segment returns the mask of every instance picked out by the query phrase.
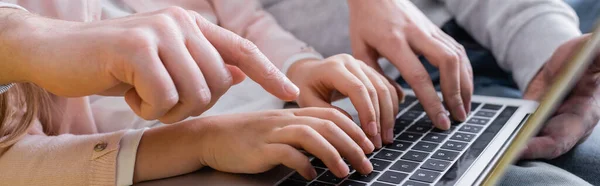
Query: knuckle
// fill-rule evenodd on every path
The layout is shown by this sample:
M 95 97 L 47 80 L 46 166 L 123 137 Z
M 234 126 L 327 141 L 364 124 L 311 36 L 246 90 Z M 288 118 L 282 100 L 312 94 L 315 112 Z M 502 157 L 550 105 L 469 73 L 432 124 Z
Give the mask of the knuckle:
M 443 52 L 440 52 L 439 55 L 440 59 L 444 62 L 448 64 L 458 64 L 460 61 L 460 55 L 453 51 L 447 51 Z
M 376 96 L 378 92 L 376 88 L 374 86 L 372 87 L 368 87 L 366 88 L 367 92 L 370 96 Z
M 422 84 L 429 83 L 430 79 L 430 77 L 428 73 L 417 73 L 413 75 L 412 78 L 417 84 Z
M 260 51 L 256 45 L 252 42 L 246 39 L 240 38 L 238 40 L 238 44 L 240 52 L 247 55 L 255 55 L 259 53 L 260 53 Z
M 170 14 L 157 14 L 152 17 L 153 25 L 155 28 L 160 29 L 167 28 L 172 26 L 173 19 L 168 15 Z
M 167 110 L 171 108 L 179 102 L 179 96 L 176 92 L 174 93 L 167 93 L 165 97 L 159 102 L 158 102 L 156 106 L 158 109 Z
M 295 133 L 297 135 L 298 139 L 313 139 L 314 137 L 314 129 L 306 125 L 299 125 Z
M 325 131 L 322 131 L 330 134 L 335 133 L 337 126 L 334 122 L 328 120 L 325 120 L 321 121 L 319 125 L 322 126 L 319 128 L 321 128 Z
M 129 29 L 124 32 L 121 36 L 119 42 L 122 45 L 134 50 L 134 51 L 143 50 L 146 52 L 146 50 L 154 46 L 152 39 L 148 33 L 144 30 L 135 28 L 137 29 Z
M 376 80 L 379 81 L 374 83 L 375 88 L 379 95 L 380 94 L 384 94 L 388 93 L 389 89 L 388 85 L 387 85 L 383 82 L 381 81 L 383 80 Z
M 324 109 L 320 112 L 323 112 L 326 117 L 330 118 L 334 118 L 338 117 L 343 114 L 342 113 L 336 109 L 332 108 L 322 108 Z
M 387 36 L 386 41 L 387 41 L 394 44 L 402 43 L 406 42 L 406 38 L 403 32 L 404 31 L 395 30 L 397 31 L 393 31 L 388 35 Z M 398 45 L 398 47 L 402 46 L 403 45 Z
M 178 6 L 172 6 L 164 9 L 164 13 L 170 16 L 176 20 L 184 20 L 188 18 L 189 18 L 189 12 L 186 10 Z
M 466 51 L 465 47 L 461 44 L 457 43 L 456 46 L 458 51 L 462 54 L 466 53 Z
M 351 89 L 357 91 L 355 92 L 361 93 L 366 92 L 364 93 L 369 93 L 365 85 L 358 81 L 353 81 L 348 83 L 350 84 L 348 85 Z
M 351 61 L 355 59 L 352 55 L 348 54 L 347 54 L 343 53 L 345 54 L 340 54 L 336 55 L 336 58 L 338 58 L 345 62 L 347 62 Z
M 549 159 L 553 159 L 558 157 L 562 155 L 564 151 L 563 150 L 562 148 L 554 148 L 549 155 L 548 159 L 549 157 Z
M 276 68 L 272 66 L 268 66 L 266 70 L 264 74 L 263 73 L 263 78 L 266 79 L 274 80 L 278 80 L 282 78 L 281 76 L 281 72 Z

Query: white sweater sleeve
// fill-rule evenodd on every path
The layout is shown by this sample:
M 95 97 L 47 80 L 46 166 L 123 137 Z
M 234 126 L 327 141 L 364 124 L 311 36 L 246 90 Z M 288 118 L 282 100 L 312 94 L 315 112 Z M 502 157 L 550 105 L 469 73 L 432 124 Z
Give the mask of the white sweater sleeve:
M 26 11 L 26 9 L 16 4 L 3 2 L 0 2 L 0 8 L 14 8 L 24 10 Z
M 473 36 L 477 41 L 490 50 L 498 61 L 500 67 L 512 73 L 514 79 L 520 89 L 524 91 L 531 80 L 559 46 L 568 40 L 581 35 L 578 25 L 579 21 L 574 11 L 565 3 L 561 0 L 438 0 L 445 3 L 446 7 L 455 18 L 457 22 Z

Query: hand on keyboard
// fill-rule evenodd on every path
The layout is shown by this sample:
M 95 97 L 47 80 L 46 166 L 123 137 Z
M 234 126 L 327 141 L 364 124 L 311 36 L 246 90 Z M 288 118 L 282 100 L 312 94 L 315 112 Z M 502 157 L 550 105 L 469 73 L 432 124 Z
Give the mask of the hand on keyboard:
M 331 170 L 332 174 L 338 177 L 346 177 L 349 173 L 349 168 L 342 158 L 347 159 L 351 166 L 358 171 L 364 174 L 370 173 L 374 168 L 364 154 L 373 152 L 374 146 L 358 126 L 351 120 L 335 109 L 325 108 L 302 108 L 300 109 L 291 109 L 267 111 L 260 112 L 208 117 L 190 121 L 204 125 L 208 125 L 199 137 L 201 143 L 198 147 L 201 151 L 200 156 L 202 164 L 221 171 L 237 173 L 258 173 L 266 171 L 280 164 L 284 165 L 296 170 L 306 179 L 313 179 L 317 175 L 307 156 L 297 149 L 303 149 L 321 160 Z
M 381 75 L 372 68 L 348 55 L 341 54 L 322 60 L 305 60 L 294 63 L 287 72 L 288 78 L 300 88 L 300 94 L 297 100 L 298 104 L 302 107 L 311 107 L 309 106 L 332 108 L 331 102 L 344 97 L 348 96 L 358 112 L 359 117 L 362 128 L 372 141 L 377 148 L 382 147 L 382 141 L 386 143 L 393 143 L 393 129 L 395 117 L 398 112 L 398 100 L 404 95 L 398 95 L 396 89 L 385 77 Z M 338 108 L 339 111 L 346 112 Z

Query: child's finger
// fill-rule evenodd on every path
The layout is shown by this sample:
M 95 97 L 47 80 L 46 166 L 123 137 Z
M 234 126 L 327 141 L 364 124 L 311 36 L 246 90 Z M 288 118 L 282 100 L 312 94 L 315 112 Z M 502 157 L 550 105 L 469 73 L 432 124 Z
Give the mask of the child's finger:
M 375 106 L 373 103 L 372 98 L 366 85 L 357 77 L 353 74 L 346 70 L 342 69 L 338 69 L 339 73 L 335 73 L 334 77 L 327 78 L 331 80 L 326 82 L 326 83 L 337 90 L 341 93 L 347 95 L 350 99 L 355 108 L 358 110 L 359 119 L 360 119 L 361 126 L 369 136 L 374 136 L 378 134 L 377 118 Z
M 307 124 L 312 122 L 304 122 L 296 121 L 293 123 L 301 123 L 306 125 L 288 125 L 278 130 L 268 137 L 269 143 L 275 143 L 288 144 L 294 147 L 303 149 L 321 159 L 328 168 L 338 177 L 344 177 L 348 175 L 349 169 L 334 146 L 327 141 L 321 134 Z
M 387 82 L 384 78 L 380 78 L 379 74 L 365 65 L 362 67 L 364 72 L 369 78 L 376 88 L 379 100 L 380 112 L 380 124 L 382 140 L 387 143 L 392 143 L 394 135 L 393 134 L 393 128 L 395 119 L 395 115 L 394 108 L 398 105 L 394 106 L 394 102 L 392 97 L 393 93 L 391 93 L 388 87 Z
M 308 180 L 316 179 L 317 174 L 314 168 L 311 164 L 308 158 L 297 149 L 285 144 L 270 144 L 265 147 L 266 151 L 266 156 L 270 156 L 270 159 L 276 161 L 276 163 L 280 163 L 290 168 L 295 170 Z
M 374 149 L 373 143 L 367 138 L 362 130 L 349 118 L 343 116 L 343 114 L 348 114 L 344 112 L 337 112 L 342 109 L 338 109 L 334 110 L 326 108 L 315 108 L 311 109 L 300 109 L 294 110 L 294 115 L 299 116 L 304 116 L 320 118 L 320 119 L 332 121 L 334 123 L 356 142 L 363 150 L 365 154 L 371 153 Z

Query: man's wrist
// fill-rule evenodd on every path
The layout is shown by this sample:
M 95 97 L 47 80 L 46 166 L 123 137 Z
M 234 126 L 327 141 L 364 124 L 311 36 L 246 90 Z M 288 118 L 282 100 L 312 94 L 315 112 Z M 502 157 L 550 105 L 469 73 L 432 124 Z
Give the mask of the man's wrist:
M 24 10 L 13 8 L 0 8 L 0 56 L 0 69 L 5 69 L 0 72 L 0 84 L 19 82 L 27 82 L 31 74 L 27 73 L 28 65 L 28 61 L 25 57 L 30 55 L 26 46 L 30 39 L 32 39 L 33 31 L 32 29 L 33 25 L 31 18 L 33 15 Z

